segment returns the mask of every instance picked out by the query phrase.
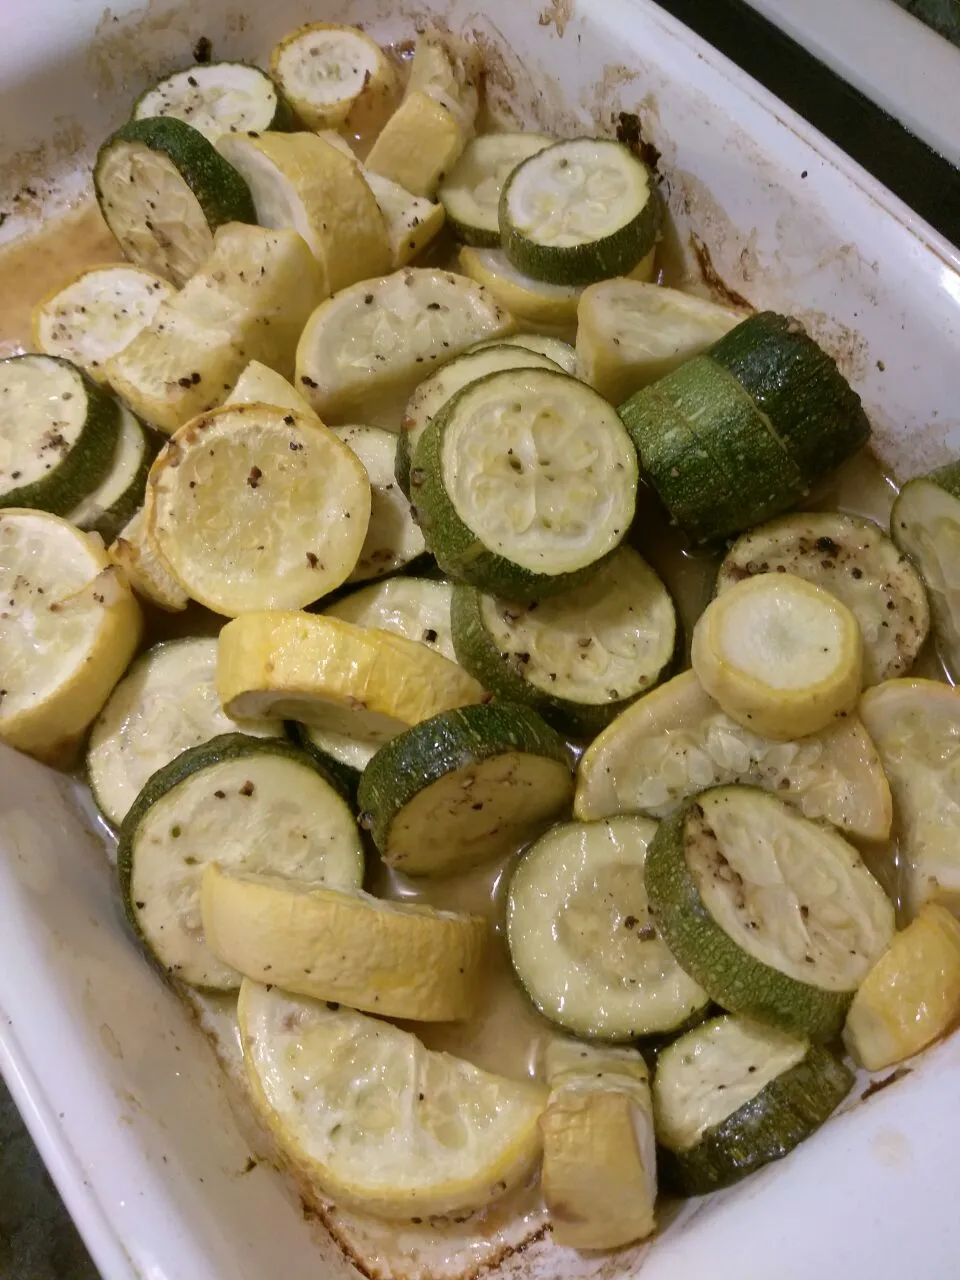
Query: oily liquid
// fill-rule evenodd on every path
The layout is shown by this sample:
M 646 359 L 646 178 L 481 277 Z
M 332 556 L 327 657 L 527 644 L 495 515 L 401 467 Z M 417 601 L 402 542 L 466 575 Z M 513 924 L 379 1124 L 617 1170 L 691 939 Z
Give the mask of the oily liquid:
M 504 902 L 515 854 L 455 878 L 413 880 L 372 861 L 369 887 L 383 897 L 482 914 L 491 922 L 488 968 L 478 1011 L 468 1024 L 419 1024 L 409 1026 L 428 1046 L 467 1058 L 478 1066 L 516 1078 L 537 1074 L 545 1044 L 559 1031 L 538 1015 L 513 976 L 504 936 Z M 47 223 L 36 235 L 0 249 L 0 357 L 32 349 L 30 315 L 34 305 L 88 266 L 120 260 L 121 255 L 93 202 Z M 681 535 L 667 525 L 652 494 L 641 495 L 640 514 L 630 537 L 661 576 L 675 600 L 687 647 L 695 620 L 710 597 L 718 562 L 716 555 L 687 548 Z M 870 453 L 863 453 L 845 465 L 809 505 L 816 509 L 839 509 L 887 524 L 896 489 Z M 182 614 L 166 614 L 147 608 L 144 647 L 178 635 L 216 635 L 224 619 L 193 605 Z M 870 863 L 892 891 L 896 890 L 896 853 L 890 849 L 871 851 Z M 943 679 L 931 645 L 927 646 L 913 673 Z

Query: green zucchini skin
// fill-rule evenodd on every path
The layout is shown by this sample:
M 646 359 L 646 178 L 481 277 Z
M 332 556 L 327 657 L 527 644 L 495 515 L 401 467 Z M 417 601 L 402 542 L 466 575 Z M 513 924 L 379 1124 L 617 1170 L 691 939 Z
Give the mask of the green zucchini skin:
M 415 516 L 422 529 L 428 550 L 445 573 L 489 593 L 520 602 L 532 602 L 548 596 L 560 594 L 589 579 L 617 548 L 612 548 L 596 561 L 566 573 L 546 574 L 531 571 L 488 549 L 461 519 L 447 493 L 442 480 L 442 446 L 445 427 L 456 412 L 461 398 L 470 394 L 483 382 L 502 375 L 492 373 L 469 384 L 450 398 L 429 424 L 418 441 L 409 472 L 410 497 Z M 624 527 L 621 542 L 629 530 Z M 558 370 L 557 377 L 568 377 Z
M 663 214 L 659 192 L 652 175 L 641 160 L 627 152 L 633 162 L 645 170 L 649 191 L 648 199 L 632 220 L 600 240 L 566 247 L 546 247 L 530 240 L 513 226 L 508 213 L 510 190 L 520 169 L 557 147 L 567 145 L 560 141 L 530 157 L 515 168 L 504 183 L 499 204 L 500 244 L 513 266 L 529 277 L 555 284 L 574 286 L 587 285 L 603 279 L 629 274 L 654 246 L 661 231 Z
M 687 823 L 703 820 L 704 813 L 695 796 L 661 823 L 647 856 L 645 878 L 650 905 L 659 932 L 682 968 L 694 978 L 721 1007 L 818 1042 L 829 1042 L 839 1035 L 854 992 L 832 992 L 794 979 L 742 951 L 707 911 L 685 856 Z
M 807 487 L 798 467 L 737 381 L 705 356 L 698 356 L 629 399 L 618 411 L 636 447 L 641 464 L 676 523 L 697 543 L 715 542 L 789 510 L 806 495 Z
M 730 372 L 774 425 L 809 486 L 815 484 L 861 448 L 870 437 L 870 425 L 859 398 L 839 370 L 836 363 L 793 318 L 768 311 L 750 316 L 709 348 L 710 359 Z
M 290 739 L 317 765 L 319 769 L 356 814 L 357 810 L 357 789 L 363 772 L 355 769 L 322 750 L 311 740 L 307 727 L 296 721 L 285 721 L 285 729 Z
M 137 418 L 138 425 L 143 435 L 145 443 L 144 453 L 139 467 L 132 483 L 111 507 L 104 511 L 97 521 L 90 526 L 91 530 L 99 534 L 107 544 L 112 543 L 143 503 L 147 479 L 151 466 L 163 443 L 159 436 Z
M 213 765 L 230 760 L 246 758 L 255 759 L 265 754 L 278 755 L 313 770 L 332 786 L 338 795 L 342 794 L 334 778 L 311 756 L 283 738 L 260 738 L 240 733 L 228 733 L 183 752 L 168 764 L 154 773 L 145 784 L 124 819 L 118 832 L 117 873 L 122 904 L 129 924 L 152 959 L 153 952 L 140 930 L 131 896 L 134 845 L 137 829 L 149 809 L 164 795 L 193 774 Z M 162 973 L 166 974 L 166 969 L 155 960 Z
M 419 792 L 452 772 L 508 752 L 517 752 L 545 757 L 572 766 L 565 741 L 528 707 L 511 702 L 491 702 L 444 712 L 409 729 L 387 743 L 371 759 L 360 780 L 357 799 L 361 812 L 361 825 L 370 830 L 377 849 L 386 850 L 391 825 L 398 814 Z
M 658 1147 L 658 1171 L 666 1185 L 683 1196 L 699 1196 L 735 1184 L 758 1169 L 787 1155 L 824 1123 L 848 1094 L 854 1083 L 854 1074 L 828 1050 L 813 1044 L 802 1061 L 766 1085 L 754 1098 L 704 1134 L 698 1143 L 687 1151 L 675 1152 L 662 1146 Z
M 498 698 L 528 705 L 540 714 L 546 722 L 562 734 L 581 739 L 592 739 L 625 709 L 667 677 L 677 658 L 678 650 L 676 641 L 670 660 L 647 686 L 629 697 L 599 704 L 580 703 L 553 695 L 523 679 L 522 667 L 513 665 L 499 649 L 484 625 L 481 613 L 481 592 L 465 583 L 454 586 L 451 604 L 451 621 L 454 645 L 459 663 Z
M 94 191 L 102 210 L 107 199 L 98 178 L 102 160 L 116 143 L 139 143 L 166 156 L 171 160 L 199 203 L 211 231 L 228 222 L 235 221 L 256 225 L 257 219 L 253 200 L 246 182 L 199 131 L 175 117 L 151 117 L 128 121 L 105 140 L 98 152 L 93 171 Z
M 412 457 L 407 433 L 402 427 L 397 436 L 397 440 L 394 467 L 395 480 L 406 497 L 411 501 L 411 479 Z
M 23 359 L 51 361 L 70 369 L 81 380 L 87 403 L 87 417 L 73 447 L 64 459 L 45 476 L 34 482 L 0 494 L 0 509 L 11 507 L 40 509 L 61 516 L 67 516 L 81 500 L 97 488 L 109 472 L 119 441 L 121 422 L 120 406 L 112 395 L 93 381 L 80 369 L 64 358 L 26 354 L 9 358 L 4 364 Z

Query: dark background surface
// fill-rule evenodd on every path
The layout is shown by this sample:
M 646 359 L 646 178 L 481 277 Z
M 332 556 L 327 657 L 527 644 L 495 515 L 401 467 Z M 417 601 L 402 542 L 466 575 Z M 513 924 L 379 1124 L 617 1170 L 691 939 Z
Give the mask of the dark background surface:
M 773 27 L 740 0 L 659 0 L 661 5 L 708 40 L 837 143 L 949 239 L 960 246 L 960 172 L 913 137 L 903 127 Z M 0 1081 L 0 1280 L 99 1280 L 74 1229 L 6 1091 Z M 905 8 L 960 44 L 960 0 L 897 0 Z

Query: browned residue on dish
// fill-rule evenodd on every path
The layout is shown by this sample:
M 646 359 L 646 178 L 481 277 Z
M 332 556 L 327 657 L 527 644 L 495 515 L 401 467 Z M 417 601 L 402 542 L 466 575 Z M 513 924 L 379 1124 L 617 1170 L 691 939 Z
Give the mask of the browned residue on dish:
M 864 1090 L 860 1097 L 861 1103 L 902 1079 L 911 1074 L 912 1068 L 906 1067 L 899 1067 L 890 1074 L 882 1079 L 872 1081 Z
M 659 176 L 659 163 L 662 152 L 644 134 L 641 118 L 638 112 L 619 111 L 616 115 L 616 139 L 643 162 L 655 175 Z
M 709 248 L 696 233 L 691 232 L 689 238 L 690 244 L 700 269 L 703 280 L 714 294 L 732 306 L 753 310 L 753 304 L 739 292 L 726 283 L 715 269 Z
M 541 11 L 538 20 L 540 26 L 554 26 L 559 37 L 563 37 L 566 27 L 574 15 L 574 9 L 573 0 L 551 0 L 549 6 Z

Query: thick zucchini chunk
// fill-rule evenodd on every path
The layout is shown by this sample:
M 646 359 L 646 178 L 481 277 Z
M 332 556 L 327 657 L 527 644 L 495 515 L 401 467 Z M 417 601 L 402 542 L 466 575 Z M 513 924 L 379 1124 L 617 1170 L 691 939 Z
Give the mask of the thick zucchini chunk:
M 655 1123 L 665 1181 L 683 1194 L 700 1195 L 735 1183 L 767 1164 L 786 1155 L 819 1128 L 851 1090 L 854 1075 L 827 1050 L 767 1026 L 738 1017 L 727 1016 L 708 1021 L 684 1035 L 659 1054 L 653 1085 Z
M 256 213 L 249 189 L 241 176 L 197 129 L 174 117 L 160 117 L 127 122 L 101 145 L 94 167 L 94 190 L 104 218 L 129 260 L 181 286 L 201 265 L 213 250 L 213 234 L 219 226 L 229 222 L 257 223 Z
M 341 128 L 352 135 L 367 135 L 381 127 L 390 111 L 397 88 L 397 76 L 392 64 L 379 45 L 357 28 L 317 22 L 304 25 L 285 36 L 272 51 L 270 61 L 271 70 L 302 123 L 309 129 Z
M 658 934 L 649 912 L 643 867 L 657 824 L 641 816 L 623 816 L 594 823 L 569 823 L 553 827 L 525 852 L 512 876 L 507 899 L 507 934 L 512 963 L 526 992 L 543 1015 L 581 1037 L 620 1041 L 674 1032 L 704 1013 L 711 1000 L 705 991 L 682 970 Z
M 116 400 L 68 361 L 46 355 L 28 354 L 0 360 L 0 508 L 35 508 L 66 516 L 95 490 L 109 474 L 120 436 L 120 408 Z
M 522 368 L 490 374 L 460 391 L 432 421 L 415 449 L 410 490 L 429 548 L 445 572 L 508 599 L 531 600 L 565 591 L 588 579 L 624 538 L 634 515 L 637 486 L 636 456 L 616 414 L 596 392 L 560 372 Z
M 458 660 L 489 690 L 499 697 L 532 705 L 554 728 L 577 737 L 591 737 L 661 678 L 674 659 L 677 627 L 673 602 L 658 576 L 632 547 L 621 546 L 587 583 L 530 606 L 507 601 L 462 584 L 454 588 L 451 617 Z
M 864 685 L 868 687 L 908 672 L 929 633 L 929 610 L 922 580 L 906 558 L 873 522 L 834 512 L 802 512 L 773 521 L 740 537 L 729 550 L 718 572 L 715 593 L 719 596 L 744 579 L 761 574 L 793 574 L 829 591 L 845 604 L 857 618 L 862 635 Z
M 340 794 L 308 755 L 283 740 L 231 733 L 189 749 L 149 777 L 123 821 L 119 836 L 117 869 L 125 908 L 131 925 L 162 968 L 173 977 L 194 986 L 224 990 L 240 987 L 240 973 L 214 956 L 204 939 L 200 909 L 201 881 L 205 865 L 217 861 L 221 866 L 346 889 L 360 888 L 364 875 L 363 853 L 359 830 Z
M 520 163 L 507 178 L 500 197 L 499 218 L 502 246 L 513 266 L 530 277 L 561 285 L 583 285 L 614 276 L 627 275 L 655 245 L 662 218 L 660 199 L 647 168 L 627 148 L 611 140 L 580 138 L 555 143 Z
M 507 851 L 541 831 L 568 807 L 573 794 L 570 762 L 564 741 L 527 707 L 508 703 L 491 703 L 445 712 L 421 723 L 384 745 L 367 765 L 358 789 L 358 804 L 384 861 L 411 875 L 444 874 L 461 870 Z
M 661 824 L 647 857 L 645 880 L 656 925 L 679 963 L 723 1007 L 817 1040 L 828 1041 L 838 1033 L 856 989 L 894 936 L 894 907 L 853 846 L 832 829 L 803 817 L 787 804 L 759 789 L 733 786 L 705 790 Z

